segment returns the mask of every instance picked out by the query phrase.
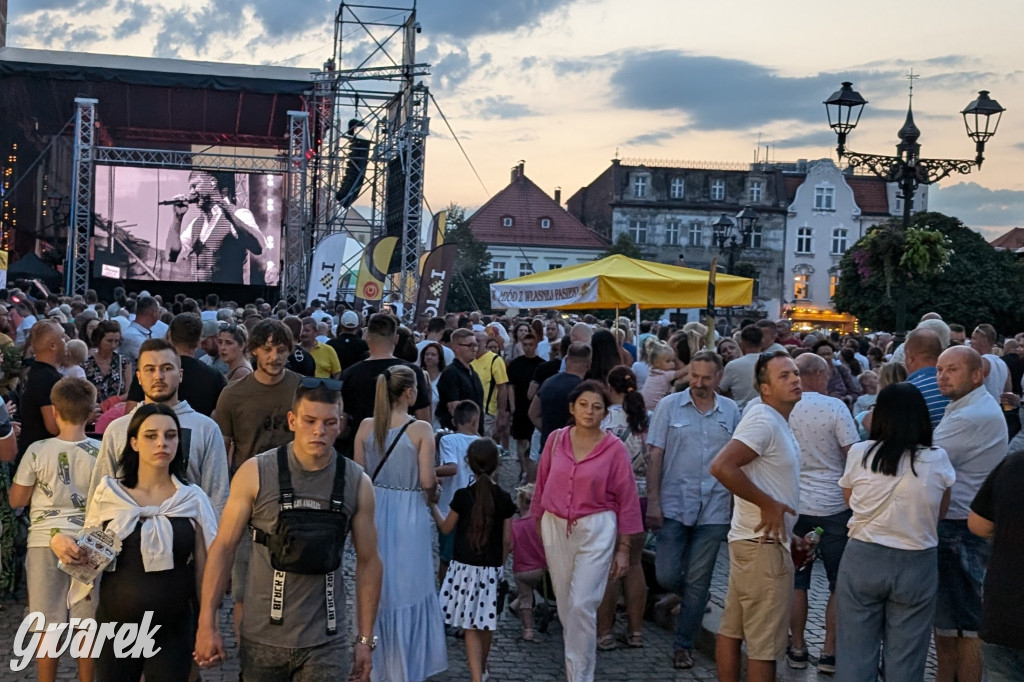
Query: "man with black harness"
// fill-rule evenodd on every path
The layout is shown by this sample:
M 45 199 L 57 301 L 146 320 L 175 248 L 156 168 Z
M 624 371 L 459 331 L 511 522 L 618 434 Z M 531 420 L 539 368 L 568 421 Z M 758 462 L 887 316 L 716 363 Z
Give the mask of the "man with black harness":
M 204 668 L 225 661 L 224 645 L 217 625 L 217 611 L 226 588 L 235 551 L 244 533 L 253 538 L 253 549 L 247 581 L 240 650 L 242 679 L 263 682 L 290 681 L 369 680 L 372 652 L 377 640 L 372 634 L 381 590 L 382 564 L 377 549 L 373 486 L 359 465 L 337 454 L 332 445 L 343 428 L 339 382 L 330 379 L 304 378 L 297 391 L 287 420 L 295 436 L 294 443 L 265 452 L 243 463 L 235 475 L 217 536 L 210 548 L 203 577 L 195 659 Z M 348 660 L 341 564 L 345 535 L 350 529 L 356 556 L 355 589 L 356 593 L 355 640 L 351 668 Z

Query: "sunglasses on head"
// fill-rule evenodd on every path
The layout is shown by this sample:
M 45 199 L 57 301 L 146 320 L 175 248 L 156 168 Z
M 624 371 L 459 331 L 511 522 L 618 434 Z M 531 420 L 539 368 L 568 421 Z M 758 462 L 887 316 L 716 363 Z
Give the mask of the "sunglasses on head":
M 312 389 L 322 386 L 331 391 L 341 391 L 341 381 L 329 378 L 313 377 L 303 377 L 300 382 L 300 386 L 303 388 Z

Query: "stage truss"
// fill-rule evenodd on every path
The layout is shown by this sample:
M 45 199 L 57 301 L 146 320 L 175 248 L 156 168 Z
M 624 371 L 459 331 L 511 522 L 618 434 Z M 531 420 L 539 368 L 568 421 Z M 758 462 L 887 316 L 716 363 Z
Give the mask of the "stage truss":
M 416 6 L 388 4 L 372 5 L 341 2 L 334 19 L 334 52 L 321 71 L 311 73 L 311 88 L 305 111 L 289 111 L 287 150 L 280 156 L 264 156 L 97 146 L 94 137 L 100 104 L 96 99 L 76 98 L 76 132 L 74 150 L 74 183 L 67 266 L 67 291 L 82 294 L 88 288 L 90 261 L 89 256 L 95 164 L 283 173 L 287 176 L 281 296 L 303 302 L 313 248 L 328 235 L 347 231 L 346 213 L 356 202 L 370 207 L 369 223 L 374 237 L 390 232 L 399 238 L 401 271 L 391 278 L 390 291 L 401 293 L 407 318 L 412 316 L 419 276 L 426 138 L 429 134 L 428 89 L 419 79 L 429 75 L 429 65 L 415 62 Z M 361 137 L 370 139 L 372 146 L 359 192 L 344 205 L 337 195 L 349 158 L 348 120 L 362 120 Z M 355 68 L 337 68 L 355 62 Z

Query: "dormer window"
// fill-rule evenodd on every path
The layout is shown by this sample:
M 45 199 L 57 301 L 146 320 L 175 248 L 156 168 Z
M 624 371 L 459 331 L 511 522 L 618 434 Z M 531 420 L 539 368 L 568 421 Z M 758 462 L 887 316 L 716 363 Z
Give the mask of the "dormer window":
M 551 219 L 546 217 L 540 219 L 540 227 L 543 229 L 549 229 L 551 226 Z
M 502 226 L 508 228 L 514 227 L 514 218 L 511 216 L 505 216 L 501 218 L 502 222 Z

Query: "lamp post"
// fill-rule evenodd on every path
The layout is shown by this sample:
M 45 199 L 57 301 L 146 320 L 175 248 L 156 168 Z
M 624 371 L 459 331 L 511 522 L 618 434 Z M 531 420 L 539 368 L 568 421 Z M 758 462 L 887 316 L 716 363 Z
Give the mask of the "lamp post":
M 893 156 L 858 153 L 846 148 L 847 135 L 856 128 L 867 101 L 858 92 L 853 90 L 851 82 L 842 82 L 841 88 L 824 101 L 830 127 L 837 133 L 837 151 L 840 162 L 845 158 L 850 168 L 862 168 L 869 174 L 897 184 L 903 197 L 903 207 L 901 229 L 905 231 L 909 226 L 914 196 L 919 185 L 931 185 L 954 173 L 967 174 L 982 166 L 985 143 L 996 133 L 1004 108 L 988 96 L 990 91 L 979 91 L 978 97 L 961 111 L 968 136 L 976 142 L 976 156 L 974 160 L 930 159 L 921 158 L 918 140 L 921 133 L 914 121 L 912 112 L 913 78 L 911 74 L 911 99 L 905 121 L 898 133 L 899 143 Z M 896 337 L 900 338 L 905 330 L 905 288 L 899 287 L 896 298 Z
M 736 258 L 750 242 L 751 237 L 760 217 L 752 207 L 747 205 L 732 219 L 724 213 L 712 224 L 713 232 L 713 241 L 719 250 L 726 252 L 728 260 L 727 274 L 734 274 Z

